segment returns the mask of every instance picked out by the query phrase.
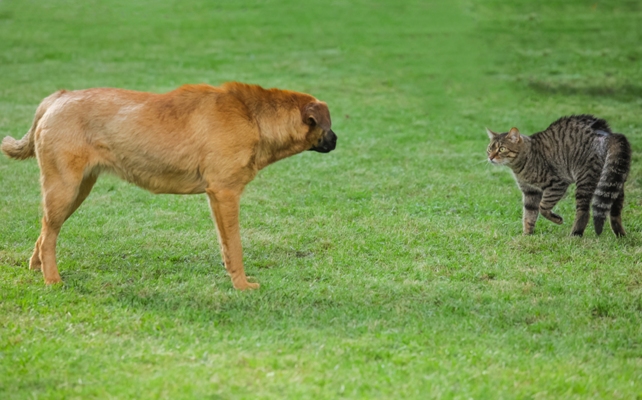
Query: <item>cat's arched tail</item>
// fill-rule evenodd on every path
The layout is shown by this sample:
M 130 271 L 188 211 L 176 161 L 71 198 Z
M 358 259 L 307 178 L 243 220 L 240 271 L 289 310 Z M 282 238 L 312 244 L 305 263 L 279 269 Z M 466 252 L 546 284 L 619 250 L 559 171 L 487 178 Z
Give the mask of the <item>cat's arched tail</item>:
M 625 236 L 625 232 L 622 226 L 621 217 L 621 212 L 624 200 L 624 184 L 629 174 L 631 159 L 631 147 L 625 135 L 614 133 L 608 136 L 607 141 L 608 148 L 604 167 L 593 198 L 593 220 L 596 233 L 600 235 L 602 231 L 606 215 L 610 213 L 610 220 L 611 226 L 616 236 Z

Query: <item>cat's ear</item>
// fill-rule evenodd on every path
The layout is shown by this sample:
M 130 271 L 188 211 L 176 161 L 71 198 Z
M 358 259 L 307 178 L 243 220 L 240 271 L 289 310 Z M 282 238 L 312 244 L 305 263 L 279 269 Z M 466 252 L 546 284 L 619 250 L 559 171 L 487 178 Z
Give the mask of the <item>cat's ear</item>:
M 488 136 L 490 140 L 493 140 L 498 134 L 494 132 L 487 128 L 486 127 L 486 131 Z
M 515 127 L 514 127 L 508 132 L 507 136 L 508 140 L 509 140 L 513 143 L 520 143 L 522 140 L 519 130 Z

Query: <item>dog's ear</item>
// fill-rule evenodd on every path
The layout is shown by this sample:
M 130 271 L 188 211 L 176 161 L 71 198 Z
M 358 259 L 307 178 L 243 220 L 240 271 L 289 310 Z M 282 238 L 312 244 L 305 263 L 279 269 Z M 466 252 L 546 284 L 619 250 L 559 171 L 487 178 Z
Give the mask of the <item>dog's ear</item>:
M 308 103 L 304 108 L 302 115 L 304 123 L 312 127 L 319 125 L 324 129 L 330 129 L 331 124 L 329 112 L 327 105 L 323 102 L 316 101 Z

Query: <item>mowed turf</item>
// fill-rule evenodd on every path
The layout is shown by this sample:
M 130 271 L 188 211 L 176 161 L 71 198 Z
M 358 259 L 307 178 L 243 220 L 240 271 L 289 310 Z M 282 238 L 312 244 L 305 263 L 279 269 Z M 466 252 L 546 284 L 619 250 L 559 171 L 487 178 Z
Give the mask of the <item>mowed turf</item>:
M 40 100 L 55 90 L 110 86 L 164 93 L 184 83 L 218 84 L 231 80 L 308 92 L 330 104 L 338 148 L 328 155 L 307 152 L 268 167 L 248 186 L 240 209 L 246 272 L 262 285 L 258 291 L 235 292 L 221 263 L 215 233 L 205 196 L 153 195 L 110 176 L 102 176 L 89 198 L 62 228 L 57 255 L 64 284 L 46 288 L 41 274 L 28 270 L 28 260 L 40 228 L 41 213 L 37 161 L 16 162 L 0 156 L 0 398 L 222 398 L 634 398 L 642 395 L 642 204 L 641 199 L 642 97 L 642 4 L 629 1 L 592 2 L 412 1 L 268 1 L 92 1 L 22 1 L 0 2 L 0 136 L 23 137 Z M 608 229 L 599 239 L 590 228 L 584 238 L 568 237 L 574 212 L 573 191 L 556 208 L 566 221 L 562 227 L 540 219 L 533 237 L 521 237 L 521 195 L 507 169 L 493 168 L 485 161 L 486 127 L 503 132 L 515 125 L 527 135 L 543 129 L 559 116 L 589 112 L 608 120 L 614 130 L 628 135 L 634 152 L 623 218 L 629 236 L 617 240 Z

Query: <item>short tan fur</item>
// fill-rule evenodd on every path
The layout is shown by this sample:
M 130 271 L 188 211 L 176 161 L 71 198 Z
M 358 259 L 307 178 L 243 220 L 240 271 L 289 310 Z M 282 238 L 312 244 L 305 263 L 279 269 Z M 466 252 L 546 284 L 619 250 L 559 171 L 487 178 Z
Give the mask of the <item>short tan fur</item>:
M 43 100 L 37 110 L 32 127 L 21 140 L 5 136 L 1 148 L 4 153 L 15 160 L 36 156 L 40 167 L 43 208 L 42 229 L 30 261 L 30 269 L 41 269 L 47 284 L 61 282 L 56 262 L 56 241 L 62 225 L 89 194 L 100 173 L 110 172 L 154 193 L 192 194 L 207 193 L 217 230 L 223 261 L 236 289 L 258 288 L 258 284 L 248 282 L 243 268 L 239 221 L 239 201 L 244 188 L 263 167 L 284 158 L 309 149 L 327 153 L 335 148 L 336 142 L 327 105 L 307 94 L 233 82 L 217 87 L 206 85 L 186 85 L 168 93 L 160 94 L 105 88 L 56 92 Z

